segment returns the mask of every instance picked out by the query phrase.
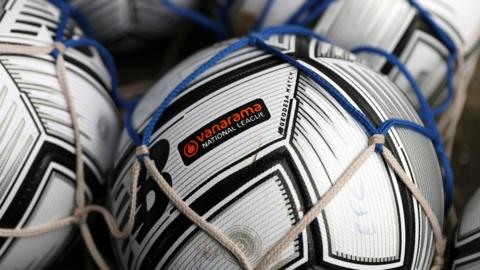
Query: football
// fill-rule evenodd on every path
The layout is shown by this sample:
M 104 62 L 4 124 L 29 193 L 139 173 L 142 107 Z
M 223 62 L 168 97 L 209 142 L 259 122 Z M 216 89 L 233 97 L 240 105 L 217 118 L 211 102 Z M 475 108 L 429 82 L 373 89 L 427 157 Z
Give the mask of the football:
M 324 89 L 296 68 L 256 48 L 247 47 L 233 53 L 209 69 L 187 87 L 168 107 L 155 127 L 149 148 L 151 157 L 165 179 L 186 203 L 201 216 L 221 230 L 239 246 L 254 264 L 320 199 L 369 142 L 367 133 L 357 121 Z M 419 205 L 380 155 L 373 155 L 315 221 L 292 241 L 272 269 L 426 269 L 431 266 L 434 252 L 434 238 L 429 222 Z M 240 267 L 231 255 L 178 211 L 168 200 L 143 167 L 140 175 L 135 227 L 130 237 L 114 241 L 114 249 L 122 267 L 126 269 L 236 269 Z M 343 96 L 376 124 L 392 118 L 404 119 L 421 124 L 421 120 L 403 92 L 387 77 L 356 61 L 355 56 L 333 45 L 293 35 L 269 37 L 269 44 L 297 59 L 338 89 Z M 407 129 L 393 128 L 386 137 L 386 144 L 427 199 L 439 221 L 443 224 L 444 202 L 442 178 L 439 163 L 431 141 L 419 134 Z M 167 74 L 146 94 L 133 113 L 133 125 L 141 135 L 153 113 L 174 87 L 196 68 L 228 45 L 230 40 L 201 51 L 181 63 Z M 120 140 L 109 196 L 111 210 L 122 226 L 127 222 L 130 197 L 130 169 L 135 159 L 135 147 L 124 131 Z
M 2 53 L 0 59 L 0 228 L 30 228 L 48 223 L 72 215 L 75 207 L 75 158 L 74 137 L 70 116 L 65 99 L 59 85 L 54 58 L 48 54 L 29 55 Z M 67 72 L 66 76 L 77 109 L 83 149 L 83 159 L 87 184 L 87 200 L 92 201 L 101 190 L 112 165 L 114 151 L 120 131 L 120 124 L 114 104 L 110 96 L 111 79 L 97 51 L 89 47 L 81 47 L 77 49 L 70 48 L 65 51 Z M 60 11 L 53 5 L 46 1 L 26 0 L 1 1 L 0 34 L 0 44 L 52 46 L 59 21 Z M 76 230 L 74 227 L 66 227 L 51 233 L 37 237 L 21 238 L 0 238 L 0 269 L 46 269 L 65 249 L 70 244 Z M 69 19 L 65 32 L 66 40 L 81 38 L 83 34 L 74 21 Z
M 71 5 L 80 11 L 86 19 L 93 31 L 94 37 L 114 50 L 121 51 L 128 51 L 134 49 L 138 49 L 144 46 L 152 43 L 160 38 L 170 36 L 176 29 L 175 25 L 179 23 L 180 18 L 169 10 L 160 0 L 70 0 Z M 177 4 L 186 7 L 193 7 L 196 0 L 173 0 Z

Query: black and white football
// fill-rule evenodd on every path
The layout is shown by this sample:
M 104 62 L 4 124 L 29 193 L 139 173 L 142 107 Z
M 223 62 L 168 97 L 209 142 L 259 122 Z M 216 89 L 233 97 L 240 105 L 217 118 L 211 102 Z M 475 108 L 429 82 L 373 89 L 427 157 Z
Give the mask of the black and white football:
M 171 103 L 155 127 L 150 146 L 150 154 L 160 172 L 184 201 L 200 215 L 223 231 L 241 247 L 253 263 L 257 262 L 303 215 L 332 185 L 368 143 L 368 136 L 359 123 L 331 96 L 320 86 L 296 68 L 253 47 L 247 47 L 232 54 L 208 70 Z M 434 252 L 433 233 L 423 211 L 379 155 L 373 155 L 317 219 L 290 244 L 273 268 L 289 269 L 314 267 L 329 269 L 427 269 L 431 265 Z M 208 236 L 196 227 L 169 202 L 146 171 L 141 169 L 135 227 L 131 237 L 113 242 L 123 269 L 239 269 L 236 260 Z M 294 36 L 273 36 L 268 43 L 294 57 L 336 87 L 344 97 L 376 124 L 391 118 L 405 119 L 421 124 L 419 117 L 406 97 L 390 79 L 355 61 L 355 57 L 342 49 L 328 44 Z M 443 223 L 444 199 L 440 168 L 432 143 L 421 135 L 409 130 L 394 128 L 388 133 L 386 146 L 394 152 L 404 169 L 427 198 L 439 220 Z M 172 70 L 149 91 L 133 112 L 133 125 L 141 134 L 153 113 L 173 88 L 197 67 L 225 47 L 227 42 L 199 52 Z M 130 168 L 135 159 L 134 146 L 124 131 L 120 142 L 110 194 L 111 210 L 123 226 L 127 221 L 130 196 Z
M 24 228 L 42 225 L 73 214 L 75 189 L 75 154 L 73 134 L 70 116 L 65 99 L 59 85 L 54 59 L 50 54 L 25 55 L 19 54 L 0 54 L 0 228 Z M 120 130 L 120 124 L 114 104 L 110 96 L 111 79 L 97 51 L 87 46 L 78 49 L 68 48 L 65 55 L 68 82 L 78 113 L 86 176 L 88 200 L 92 200 L 98 192 L 112 166 L 113 156 Z M 47 1 L 29 0 L 7 0 L 0 2 L 0 44 L 11 44 L 45 46 L 53 45 L 61 11 Z M 64 249 L 69 244 L 75 230 L 72 226 L 42 236 L 25 238 L 0 238 L 0 269 L 42 269 L 47 267 Z M 83 34 L 73 20 L 69 20 L 65 33 L 66 40 L 80 38 Z

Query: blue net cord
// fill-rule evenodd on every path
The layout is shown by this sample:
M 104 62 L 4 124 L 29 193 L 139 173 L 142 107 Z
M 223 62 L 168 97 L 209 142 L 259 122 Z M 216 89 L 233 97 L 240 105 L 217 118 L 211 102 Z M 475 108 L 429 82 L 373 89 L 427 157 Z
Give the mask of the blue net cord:
M 214 32 L 219 39 L 223 39 L 227 38 L 227 34 L 224 26 L 220 23 L 200 13 L 195 11 L 188 8 L 185 8 L 179 5 L 172 2 L 172 0 L 160 0 L 163 4 L 175 14 L 190 20 L 196 23 L 205 28 L 209 29 Z
M 66 48 L 71 47 L 91 46 L 91 47 L 95 48 L 104 61 L 111 78 L 111 94 L 114 101 L 121 109 L 132 110 L 135 106 L 138 100 L 137 99 L 129 101 L 122 98 L 119 91 L 119 85 L 116 68 L 113 58 L 107 49 L 95 40 L 88 38 L 83 38 L 66 41 L 64 37 L 65 29 L 68 23 L 72 8 L 68 3 L 63 0 L 48 0 L 53 4 L 61 11 L 60 20 L 56 31 L 55 40 L 56 42 L 60 42 L 64 44 Z M 57 48 L 52 51 L 52 56 L 56 58 L 59 52 Z
M 57 42 L 62 42 L 64 41 L 64 37 L 65 29 L 68 23 L 69 17 L 70 19 L 71 11 L 70 6 L 65 2 L 62 0 L 50 0 L 50 2 L 56 6 L 60 11 L 60 18 L 58 26 L 56 30 L 55 38 Z
M 447 97 L 445 101 L 438 107 L 433 110 L 434 115 L 438 115 L 443 113 L 449 106 L 452 103 L 454 94 L 454 72 L 456 60 L 458 57 L 458 49 L 455 43 L 452 39 L 437 23 L 434 19 L 430 12 L 428 11 L 415 0 L 409 0 L 410 4 L 416 9 L 423 19 L 431 28 L 442 42 L 448 49 L 450 53 L 447 62 Z
M 253 46 L 273 55 L 295 67 L 300 71 L 307 75 L 324 89 L 357 121 L 362 125 L 369 136 L 376 134 L 380 134 L 384 135 L 393 127 L 407 128 L 416 131 L 432 140 L 441 162 L 445 171 L 447 196 L 446 197 L 446 204 L 448 209 L 451 202 L 451 195 L 450 193 L 452 180 L 451 167 L 447 156 L 444 154 L 443 147 L 436 129 L 426 128 L 415 123 L 409 121 L 398 119 L 391 119 L 384 122 L 377 127 L 359 110 L 348 101 L 337 89 L 321 76 L 317 73 L 301 63 L 294 58 L 267 44 L 264 40 L 273 35 L 290 34 L 304 36 L 323 41 L 327 40 L 310 30 L 297 26 L 288 25 L 273 27 L 259 33 L 253 33 L 248 36 L 243 38 L 228 46 L 201 65 L 174 88 L 155 111 L 152 116 L 145 129 L 144 135 L 139 145 L 139 134 L 133 135 L 135 129 L 131 121 L 131 116 L 128 117 L 126 124 L 128 132 L 132 137 L 132 141 L 138 146 L 149 146 L 155 126 L 165 110 L 175 98 L 191 84 L 196 79 L 202 74 L 227 56 L 232 53 L 247 46 Z M 382 151 L 381 146 L 377 146 L 375 150 Z M 426 116 L 432 117 L 427 111 Z M 138 158 L 142 161 L 142 156 Z

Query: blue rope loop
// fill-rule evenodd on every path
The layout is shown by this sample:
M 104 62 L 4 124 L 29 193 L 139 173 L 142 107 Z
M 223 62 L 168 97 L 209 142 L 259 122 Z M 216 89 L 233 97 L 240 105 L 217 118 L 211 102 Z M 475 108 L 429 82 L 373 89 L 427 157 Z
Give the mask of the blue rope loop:
M 111 79 L 111 94 L 115 104 L 121 108 L 129 111 L 134 109 L 139 99 L 132 100 L 130 101 L 122 98 L 119 89 L 119 85 L 115 63 L 113 58 L 107 49 L 98 42 L 90 38 L 84 38 L 69 40 L 65 40 L 64 37 L 65 29 L 71 14 L 72 8 L 65 0 L 48 0 L 61 11 L 59 24 L 56 31 L 55 40 L 56 42 L 60 42 L 64 44 L 65 48 L 70 48 L 86 46 L 95 48 L 105 63 Z M 60 53 L 57 47 L 51 51 L 51 55 L 56 59 Z

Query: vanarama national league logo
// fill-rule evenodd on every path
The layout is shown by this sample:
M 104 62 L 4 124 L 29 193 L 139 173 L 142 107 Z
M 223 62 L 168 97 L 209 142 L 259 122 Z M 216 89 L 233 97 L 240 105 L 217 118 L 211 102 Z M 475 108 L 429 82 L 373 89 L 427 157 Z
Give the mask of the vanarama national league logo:
M 178 146 L 178 149 L 185 165 L 189 165 L 212 149 L 233 137 L 248 129 L 269 119 L 270 119 L 270 114 L 264 102 L 260 99 L 256 99 L 221 116 L 204 126 L 181 142 Z

